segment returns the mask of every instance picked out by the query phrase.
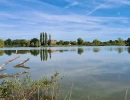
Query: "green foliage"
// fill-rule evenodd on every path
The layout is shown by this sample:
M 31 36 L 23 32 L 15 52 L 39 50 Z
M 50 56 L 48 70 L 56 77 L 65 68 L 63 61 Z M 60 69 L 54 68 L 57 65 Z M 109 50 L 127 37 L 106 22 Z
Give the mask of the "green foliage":
M 39 47 L 40 46 L 40 42 L 39 39 L 35 38 L 34 38 L 32 39 L 31 39 L 30 43 L 31 45 L 29 46 L 34 47 Z
M 97 46 L 100 45 L 100 40 L 96 39 L 94 41 L 93 39 L 93 44 Z
M 83 45 L 84 41 L 82 38 L 78 38 L 77 41 L 78 45 Z
M 57 43 L 60 45 L 64 45 L 64 42 L 65 41 L 61 40 Z
M 29 47 L 30 45 L 30 41 L 26 40 L 22 41 L 24 42 L 23 45 L 25 47 Z
M 49 45 L 51 45 L 51 35 L 49 34 L 48 46 Z
M 40 36 L 40 42 L 42 46 L 43 40 L 43 35 L 41 31 Z
M 118 41 L 117 41 L 119 45 L 124 45 L 124 42 L 122 38 L 118 38 Z
M 59 85 L 59 80 L 60 80 L 64 77 L 58 77 L 59 73 L 56 72 L 53 76 L 52 75 L 50 79 L 49 79 L 46 77 L 42 79 L 34 81 L 33 82 L 29 76 L 24 77 L 23 80 L 17 79 L 19 78 L 11 79 L 5 79 L 0 85 L 0 97 L 5 100 L 61 100 L 60 93 L 62 88 L 63 87 Z
M 127 46 L 130 46 L 130 38 L 128 38 L 126 42 L 127 42 Z
M 7 39 L 6 41 L 5 39 L 5 45 L 10 46 L 12 45 L 12 40 L 11 39 Z
M 48 43 L 48 37 L 46 32 L 45 34 L 45 45 L 49 44 Z
M 77 45 L 77 42 L 75 41 L 71 41 L 70 44 L 73 45 Z
M 22 47 L 29 47 L 30 45 L 30 41 L 28 40 L 22 39 L 10 40 L 12 39 L 8 39 L 4 41 L 6 47 L 7 46 L 8 47 L 9 46 Z M 10 41 L 11 41 L 11 42 L 10 43 Z
M 45 45 L 45 33 L 43 31 L 42 35 L 43 33 L 42 38 L 43 36 L 42 40 L 43 38 L 42 42 L 42 45 Z
M 71 43 L 68 41 L 64 41 L 64 45 L 69 45 Z
M 49 33 L 49 39 L 48 41 L 48 36 L 46 32 L 44 33 L 45 32 L 41 32 L 40 35 L 40 42 L 41 46 L 47 45 L 51 45 L 51 35 Z
M 3 47 L 4 47 L 4 42 L 1 38 L 0 40 L 0 48 Z

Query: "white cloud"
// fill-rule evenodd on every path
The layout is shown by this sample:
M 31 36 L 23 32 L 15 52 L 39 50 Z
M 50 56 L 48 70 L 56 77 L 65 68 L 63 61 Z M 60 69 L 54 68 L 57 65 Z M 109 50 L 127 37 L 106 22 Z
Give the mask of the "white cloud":
M 130 5 L 130 1 L 128 0 L 106 0 L 102 3 L 98 2 L 97 5 L 94 6 L 93 10 L 90 11 L 86 14 L 89 15 L 90 15 L 96 11 L 100 9 L 110 9 L 117 8 L 123 5 Z M 95 1 L 94 0 L 94 2 L 95 2 Z
M 108 2 L 116 4 L 129 5 L 130 5 L 130 1 L 128 0 L 105 0 Z
M 53 35 L 54 38 L 59 39 L 68 39 L 73 38 L 71 39 L 75 39 L 80 36 L 81 37 L 83 37 L 85 39 L 93 39 L 98 38 L 103 39 L 114 38 L 122 36 L 123 37 L 127 37 L 129 33 L 130 30 L 128 26 L 129 26 L 130 19 L 126 17 L 104 17 L 101 15 L 97 17 L 98 16 L 90 16 L 92 13 L 99 9 L 113 8 L 115 4 L 116 3 L 113 3 L 109 0 L 105 3 L 93 1 L 93 3 L 91 3 L 95 5 L 95 8 L 88 13 L 88 15 L 76 13 L 71 13 L 68 9 L 64 9 L 69 12 L 67 13 L 61 10 L 64 10 L 59 8 L 52 5 L 41 2 L 35 0 L 31 1 L 30 0 L 25 2 L 30 3 L 36 3 L 41 5 L 39 5 L 42 9 L 43 10 L 35 9 L 28 9 L 25 11 L 13 12 L 9 12 L 7 13 L 3 11 L 4 12 L 0 12 L 0 23 L 1 21 L 0 27 L 1 33 L 5 33 L 5 36 L 3 37 L 7 38 L 10 36 L 17 36 L 11 34 L 22 34 L 21 37 L 26 34 L 28 34 L 27 38 L 28 37 L 32 38 L 33 37 L 39 36 L 39 34 L 41 31 L 45 31 Z M 72 6 L 81 5 L 84 3 L 84 5 L 87 3 L 72 0 L 73 1 L 69 1 L 71 5 Z M 54 12 L 50 11 L 53 9 Z M 69 33 L 70 35 L 70 37 L 70 38 L 68 36 Z M 73 37 L 71 37 L 71 36 L 75 36 Z M 118 3 L 117 6 L 119 5 Z M 63 13 L 58 13 L 61 12 Z M 58 8 L 58 12 L 57 10 Z
M 79 5 L 79 2 L 75 1 L 73 2 L 69 2 L 71 3 L 64 8 L 69 8 L 74 6 Z
M 4 33 L 16 34 L 23 34 L 21 33 L 27 34 L 31 34 L 27 36 L 31 38 L 35 36 L 40 36 L 38 35 L 41 31 L 45 31 L 51 34 L 52 34 L 53 37 L 57 39 L 67 39 L 68 34 L 74 35 L 76 37 L 72 37 L 70 38 L 75 39 L 79 37 L 87 38 L 91 39 L 100 38 L 100 39 L 106 36 L 109 38 L 113 35 L 115 36 L 112 38 L 118 38 L 113 34 L 117 34 L 117 35 L 119 38 L 118 34 L 124 36 L 129 33 L 130 29 L 128 27 L 124 27 L 124 24 L 122 25 L 121 23 L 128 23 L 130 20 L 129 18 L 121 17 L 104 17 L 88 16 L 84 15 L 68 14 L 51 14 L 40 12 L 35 11 L 30 13 L 26 12 L 12 15 L 10 13 L 5 14 L 4 19 L 7 19 L 11 17 L 9 16 L 13 16 L 12 18 L 16 19 L 20 19 L 18 21 L 16 20 L 13 21 L 12 26 L 7 26 L 6 27 L 7 23 L 5 23 L 5 27 L 0 27 L 0 30 Z M 14 24 L 19 28 L 14 28 L 16 27 L 10 29 L 9 27 L 13 27 L 13 23 Z M 1 20 L 1 16 L 3 16 L 1 13 L 0 18 Z M 5 37 L 9 36 L 10 35 L 5 35 Z M 105 22 L 106 24 L 106 25 L 104 24 Z

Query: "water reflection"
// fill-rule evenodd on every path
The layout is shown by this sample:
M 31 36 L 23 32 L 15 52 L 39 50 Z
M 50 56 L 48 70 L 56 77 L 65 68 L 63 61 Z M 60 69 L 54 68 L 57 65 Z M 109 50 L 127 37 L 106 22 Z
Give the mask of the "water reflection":
M 81 55 L 85 52 L 92 51 L 96 53 L 97 53 L 101 51 L 106 50 L 113 52 L 111 51 L 116 51 L 120 54 L 125 51 L 128 51 L 126 52 L 130 53 L 130 47 L 124 47 L 126 48 L 122 47 L 108 47 L 104 49 L 101 48 L 103 47 L 84 47 L 86 48 L 82 47 L 78 48 L 80 47 L 77 48 L 68 50 L 69 49 L 64 49 L 54 50 L 56 49 L 53 50 L 45 48 L 47 49 L 39 49 L 41 50 L 38 49 L 34 50 L 36 49 L 32 50 L 17 50 L 17 54 L 25 54 L 29 53 L 34 56 L 36 56 L 40 55 L 41 61 L 47 61 L 48 57 L 49 58 L 51 59 L 52 55 L 50 54 L 57 52 L 63 53 L 66 52 L 76 52 L 77 50 L 77 54 Z M 15 53 L 16 53 L 16 50 L 0 50 L 0 56 L 3 56 L 5 54 L 9 56 L 10 56 Z
M 46 49 L 42 49 L 40 50 L 17 50 L 17 54 L 27 54 L 28 53 L 34 56 L 36 56 L 40 55 L 41 62 L 42 61 L 47 61 L 49 57 L 51 60 L 52 54 L 53 53 L 57 52 L 64 53 L 62 52 L 67 52 L 70 50 L 54 50 L 48 49 L 50 50 Z M 0 50 L 0 56 L 3 56 L 5 54 L 9 56 L 11 56 L 11 55 L 16 53 L 16 50 Z M 79 51 L 79 48 L 78 50 L 81 54 L 82 52 L 82 50 Z M 77 50 L 71 50 L 70 51 L 74 52 Z
M 78 54 L 81 55 L 84 51 L 84 49 L 82 48 L 78 48 Z
M 97 53 L 98 52 L 100 51 L 100 48 L 93 48 L 93 52 Z
M 9 56 L 11 56 L 13 52 L 13 50 L 5 50 L 4 53 Z M 14 52 L 15 52 L 15 51 L 14 50 Z
M 130 47 L 128 47 L 128 52 L 130 55 Z
M 44 50 L 45 49 L 41 50 L 40 49 L 40 53 L 41 61 L 47 61 L 48 59 L 48 54 L 50 54 L 50 56 L 49 56 L 51 60 L 51 53 L 49 53 L 50 51 L 46 49 Z
M 124 50 L 124 49 L 120 47 L 115 49 L 117 50 L 115 51 L 119 51 L 118 52 L 120 55 Z
M 36 56 L 38 56 L 40 52 L 39 50 L 30 50 L 31 55 Z
M 4 54 L 4 50 L 0 50 L 0 56 L 3 56 Z

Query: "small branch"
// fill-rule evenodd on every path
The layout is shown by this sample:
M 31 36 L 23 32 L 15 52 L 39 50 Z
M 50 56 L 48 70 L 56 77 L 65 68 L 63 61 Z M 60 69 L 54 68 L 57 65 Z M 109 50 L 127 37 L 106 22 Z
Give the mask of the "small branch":
M 6 65 L 15 60 L 19 58 L 21 56 L 18 56 L 14 58 L 13 59 L 6 62 L 0 66 L 0 70 Z
M 7 75 L 7 77 L 17 77 L 19 75 L 25 74 L 29 72 L 25 71 L 24 72 L 20 72 L 12 75 Z
M 31 59 L 29 58 L 27 58 L 27 59 L 19 64 L 18 64 L 13 67 L 17 67 L 24 66 L 22 65 Z
M 30 69 L 30 67 L 27 67 L 23 65 L 18 65 L 20 66 L 13 66 L 16 68 L 21 68 Z

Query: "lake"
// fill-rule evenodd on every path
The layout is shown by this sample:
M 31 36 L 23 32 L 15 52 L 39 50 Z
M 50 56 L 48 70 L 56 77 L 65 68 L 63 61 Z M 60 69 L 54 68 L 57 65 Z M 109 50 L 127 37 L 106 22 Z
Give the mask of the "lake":
M 56 71 L 60 73 L 60 76 L 66 75 L 65 76 L 61 81 L 61 82 L 64 86 L 64 94 L 67 94 L 71 88 L 72 84 L 73 84 L 72 100 L 125 100 L 126 91 L 128 90 L 128 99 L 130 100 L 130 47 L 124 46 L 88 46 L 84 47 L 80 46 L 82 47 L 49 47 L 43 48 L 45 47 L 35 48 L 0 48 L 0 65 L 1 65 L 5 62 L 12 59 L 15 56 L 20 56 L 20 58 L 10 63 L 4 67 L 0 74 L 2 74 L 6 73 L 8 75 L 12 75 L 17 73 L 20 72 L 28 71 L 32 78 L 33 79 L 39 79 L 46 76 L 50 76 L 54 74 Z M 30 58 L 30 60 L 24 64 L 26 68 L 21 68 L 13 67 L 28 58 Z M 17 50 L 17 54 L 15 54 L 16 52 Z

